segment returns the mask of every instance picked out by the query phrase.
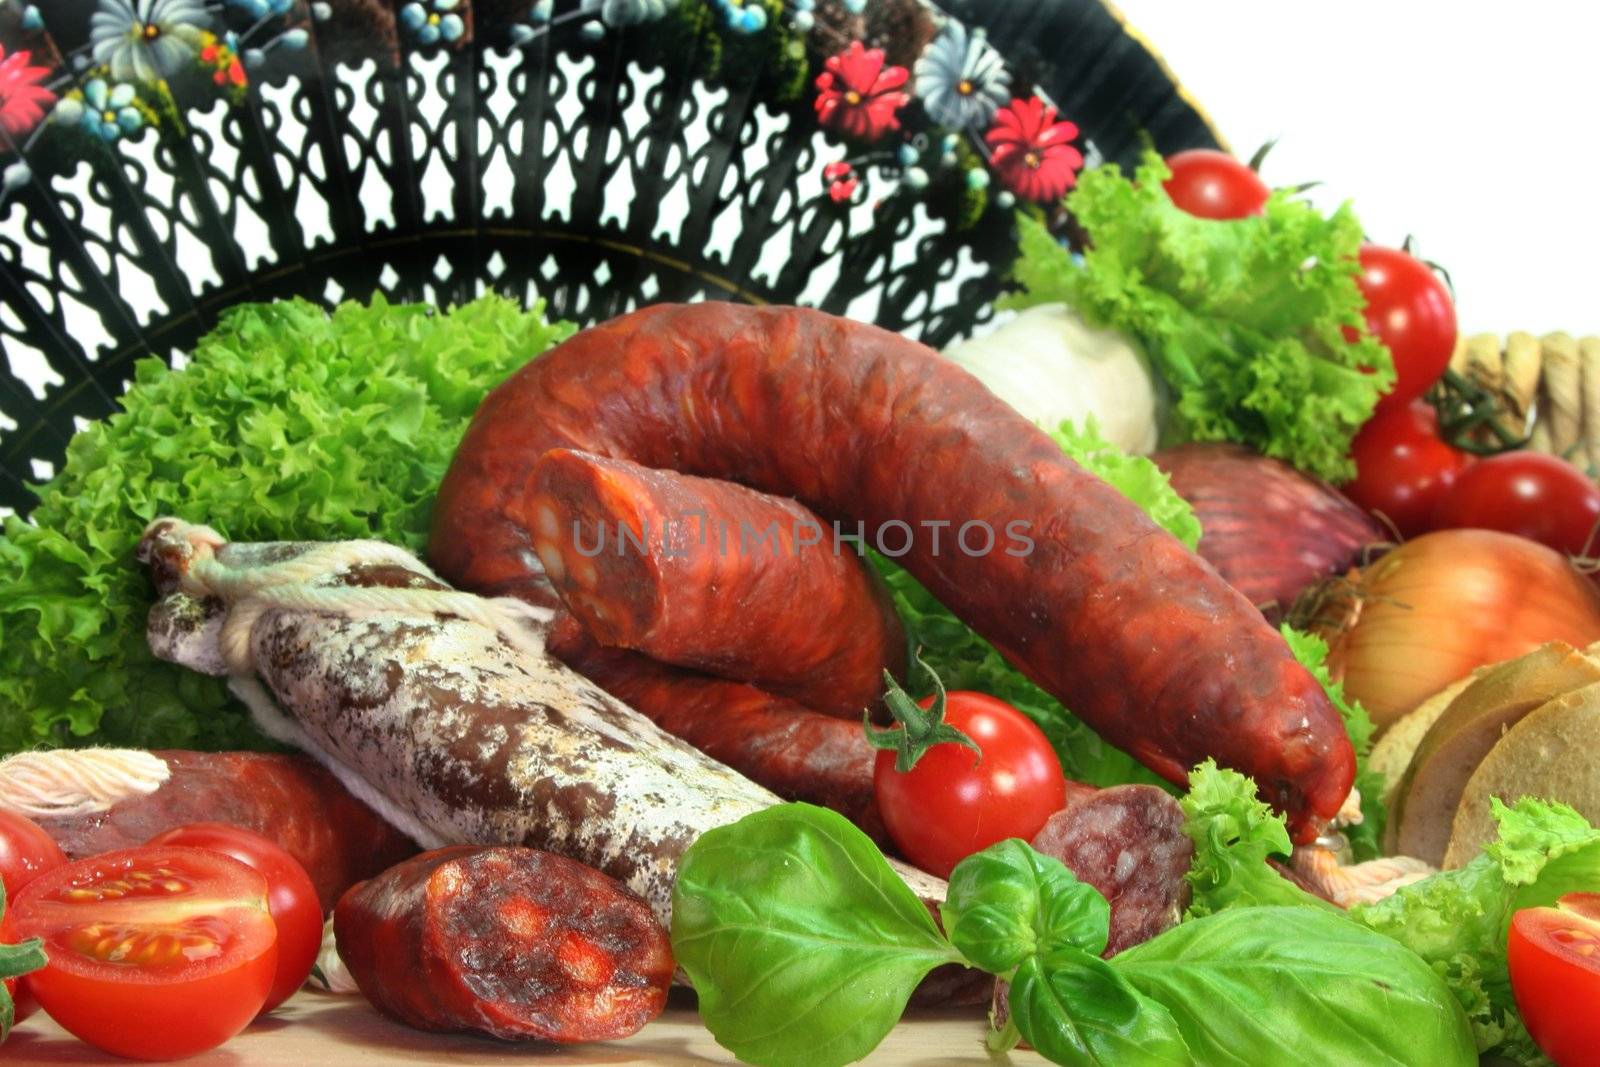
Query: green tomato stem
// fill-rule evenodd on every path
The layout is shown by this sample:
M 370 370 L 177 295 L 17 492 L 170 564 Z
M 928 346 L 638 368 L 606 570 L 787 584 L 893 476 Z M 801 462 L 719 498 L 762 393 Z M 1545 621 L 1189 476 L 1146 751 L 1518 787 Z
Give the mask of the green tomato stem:
M 885 671 L 885 705 L 898 726 L 879 729 L 872 725 L 869 713 L 864 713 L 863 727 L 868 741 L 876 748 L 896 752 L 895 769 L 898 773 L 908 773 L 929 749 L 939 744 L 950 743 L 960 744 L 973 750 L 975 754 L 974 765 L 981 761 L 982 751 L 970 736 L 944 722 L 946 707 L 946 694 L 941 678 L 921 659 L 919 651 L 914 657 L 916 666 L 932 677 L 936 689 L 931 707 L 925 711 L 900 687 L 889 672 Z

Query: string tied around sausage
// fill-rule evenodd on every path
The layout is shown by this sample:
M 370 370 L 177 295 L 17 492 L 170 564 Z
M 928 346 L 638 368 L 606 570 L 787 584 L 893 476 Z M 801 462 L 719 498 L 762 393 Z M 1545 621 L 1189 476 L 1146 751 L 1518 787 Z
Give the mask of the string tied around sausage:
M 0 808 L 35 819 L 72 818 L 100 813 L 125 800 L 155 792 L 172 776 L 166 761 L 150 752 L 125 749 L 56 750 L 20 752 L 0 762 Z
M 212 528 L 161 518 L 147 527 L 146 538 L 157 534 L 165 545 L 178 548 L 179 590 L 197 600 L 220 599 L 228 608 L 217 642 L 224 662 L 233 675 L 254 676 L 256 664 L 251 642 L 256 624 L 271 612 L 300 612 L 352 619 L 385 614 L 452 616 L 486 627 L 516 650 L 536 657 L 544 654 L 543 630 L 555 613 L 514 598 L 485 598 L 452 589 L 324 584 L 361 567 L 397 567 L 428 581 L 442 584 L 432 570 L 404 549 L 378 541 L 350 541 L 311 545 L 286 559 L 266 564 L 239 566 L 226 563 L 218 553 L 227 542 Z
M 1292 870 L 1319 895 L 1343 907 L 1374 903 L 1392 895 L 1401 888 L 1436 873 L 1435 868 L 1420 859 L 1404 856 L 1385 857 L 1353 865 L 1342 865 L 1336 853 L 1329 849 L 1316 846 L 1304 846 L 1295 849 L 1291 861 Z

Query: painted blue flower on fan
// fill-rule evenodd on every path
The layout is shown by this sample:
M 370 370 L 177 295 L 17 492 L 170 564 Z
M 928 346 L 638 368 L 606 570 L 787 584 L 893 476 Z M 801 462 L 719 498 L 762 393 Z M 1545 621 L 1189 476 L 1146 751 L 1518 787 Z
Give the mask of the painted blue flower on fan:
M 584 0 L 581 10 L 588 13 L 598 13 L 602 22 L 608 27 L 624 27 L 656 21 L 664 17 L 668 11 L 677 7 L 679 0 Z
M 19 161 L 7 166 L 0 178 L 0 187 L 6 192 L 14 192 L 24 187 L 32 181 L 33 172 L 27 163 Z
M 292 9 L 295 0 L 227 0 L 227 6 L 241 10 L 250 19 L 258 21 L 265 18 L 285 15 Z
M 108 144 L 143 128 L 144 117 L 137 107 L 137 94 L 133 85 L 124 83 L 111 87 L 103 78 L 94 78 L 84 85 L 81 99 L 69 96 L 59 101 L 53 113 L 54 121 L 68 126 L 77 125 L 91 135 Z
M 194 60 L 203 44 L 202 31 L 211 21 L 201 0 L 99 0 L 98 9 L 90 21 L 89 38 L 93 60 L 108 67 L 111 77 L 118 81 L 160 81 Z
M 970 33 L 962 23 L 950 20 L 940 35 L 931 42 L 914 66 L 915 90 L 930 118 L 940 124 L 958 129 L 966 129 L 985 125 L 1010 98 L 1010 76 L 999 53 L 989 45 L 982 30 Z
M 761 0 L 716 0 L 717 6 L 722 9 L 722 16 L 727 22 L 728 28 L 736 33 L 758 33 L 767 28 L 767 9 L 762 5 Z
M 460 5 L 460 0 L 428 0 L 421 2 L 412 1 L 399 10 L 399 20 L 421 45 L 431 45 L 441 42 L 452 43 L 461 39 L 465 33 L 465 22 L 456 10 Z

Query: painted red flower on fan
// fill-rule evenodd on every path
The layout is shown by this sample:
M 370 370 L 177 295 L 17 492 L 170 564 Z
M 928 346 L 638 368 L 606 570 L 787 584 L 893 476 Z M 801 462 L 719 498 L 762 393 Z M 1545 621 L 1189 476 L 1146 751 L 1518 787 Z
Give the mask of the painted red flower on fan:
M 8 55 L 0 46 L 0 128 L 13 137 L 23 135 L 39 124 L 56 99 L 55 94 L 40 84 L 50 73 L 49 68 L 30 66 L 31 52 L 19 51 Z
M 907 68 L 884 65 L 885 55 L 881 49 L 866 49 L 860 41 L 854 41 L 845 52 L 826 59 L 824 72 L 815 80 L 819 95 L 815 102 L 818 118 L 823 125 L 838 128 L 851 137 L 871 141 L 900 126 L 897 113 L 909 100 L 909 94 L 900 90 L 909 78 Z
M 1016 99 L 996 113 L 994 125 L 984 137 L 993 150 L 992 163 L 1003 184 L 1018 196 L 1040 203 L 1056 202 L 1075 184 L 1077 171 L 1084 162 L 1082 153 L 1070 143 L 1079 133 L 1078 126 L 1068 121 L 1057 121 L 1057 110 L 1036 96 L 1026 99 Z
M 831 200 L 835 203 L 846 203 L 853 197 L 859 185 L 852 165 L 845 160 L 828 164 L 823 170 L 823 178 L 828 184 L 828 192 Z

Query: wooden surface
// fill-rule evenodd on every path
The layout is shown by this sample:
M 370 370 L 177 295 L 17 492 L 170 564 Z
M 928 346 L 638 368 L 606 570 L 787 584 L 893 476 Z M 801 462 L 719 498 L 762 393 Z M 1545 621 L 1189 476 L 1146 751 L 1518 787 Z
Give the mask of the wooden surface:
M 359 996 L 336 997 L 303 991 L 271 1016 L 215 1051 L 183 1062 L 194 1067 L 330 1067 L 334 1065 L 499 1064 L 520 1060 L 546 1067 L 583 1064 L 730 1065 L 738 1062 L 712 1040 L 687 1000 L 674 1000 L 668 1012 L 636 1036 L 621 1042 L 569 1047 L 512 1044 L 463 1035 L 442 1035 L 418 1032 L 381 1016 Z M 1008 1062 L 988 1056 L 983 1045 L 986 1023 L 979 1008 L 959 1012 L 913 1014 L 904 1021 L 866 1062 L 907 1067 L 935 1067 Z M 85 1064 L 126 1063 L 75 1040 L 43 1015 L 35 1015 L 15 1031 L 0 1051 L 3 1064 Z M 1046 1063 L 1036 1053 L 1011 1053 L 1009 1062 L 1021 1067 Z

